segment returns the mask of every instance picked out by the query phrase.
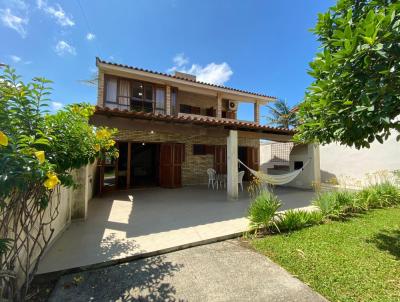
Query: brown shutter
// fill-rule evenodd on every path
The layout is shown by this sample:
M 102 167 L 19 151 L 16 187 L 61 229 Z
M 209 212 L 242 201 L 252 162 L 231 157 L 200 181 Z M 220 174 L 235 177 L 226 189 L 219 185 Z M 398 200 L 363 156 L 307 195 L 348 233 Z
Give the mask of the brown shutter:
M 167 188 L 176 188 L 182 186 L 182 173 L 181 171 L 182 163 L 184 160 L 184 152 L 185 154 L 184 144 L 170 143 L 162 143 L 160 149 L 160 186 Z
M 247 165 L 252 169 L 258 171 L 259 169 L 259 149 L 255 147 L 247 147 L 247 161 L 246 165 Z
M 215 146 L 214 149 L 214 168 L 218 174 L 226 174 L 227 168 L 227 147 L 225 146 Z

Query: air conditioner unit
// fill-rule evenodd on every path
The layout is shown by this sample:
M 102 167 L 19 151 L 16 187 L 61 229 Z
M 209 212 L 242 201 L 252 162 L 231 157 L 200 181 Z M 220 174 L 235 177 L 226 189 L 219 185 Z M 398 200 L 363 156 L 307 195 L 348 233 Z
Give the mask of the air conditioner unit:
M 231 101 L 230 99 L 229 104 L 229 110 L 234 111 L 236 111 L 238 107 L 238 103 L 235 101 Z

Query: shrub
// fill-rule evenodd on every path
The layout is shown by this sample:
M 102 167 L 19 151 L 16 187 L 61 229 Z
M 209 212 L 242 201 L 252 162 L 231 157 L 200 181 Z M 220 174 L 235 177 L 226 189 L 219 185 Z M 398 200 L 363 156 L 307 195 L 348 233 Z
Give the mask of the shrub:
M 96 128 L 88 123 L 95 107 L 86 104 L 70 105 L 51 115 L 47 110 L 50 92 L 49 81 L 42 78 L 35 78 L 31 83 L 25 83 L 16 75 L 14 70 L 6 67 L 0 75 L 0 232 L 0 300 L 25 300 L 29 285 L 38 268 L 38 264 L 53 235 L 55 221 L 61 201 L 59 192 L 60 186 L 75 187 L 72 171 L 93 162 L 98 158 L 117 157 L 118 153 L 113 138 L 115 131 L 107 128 Z
M 400 189 L 394 185 L 388 182 L 384 183 L 370 186 L 360 191 L 357 195 L 357 201 L 362 204 L 367 208 L 378 208 L 391 206 L 400 204 Z
M 323 214 L 319 211 L 313 211 L 311 212 L 303 210 L 287 210 L 282 216 L 277 223 L 280 232 L 289 232 L 321 223 L 323 219 Z
M 359 207 L 356 203 L 355 197 L 355 193 L 347 191 L 334 191 L 330 192 L 326 192 L 319 194 L 317 198 L 312 202 L 313 205 L 318 207 L 324 217 L 337 218 L 342 214 L 351 211 L 355 211 L 359 209 Z
M 250 225 L 255 228 L 264 228 L 269 229 L 271 226 L 276 225 L 274 220 L 277 218 L 277 210 L 281 207 L 281 203 L 279 199 L 272 193 L 268 191 L 262 191 L 254 200 L 250 205 L 248 212 L 249 217 L 250 221 Z

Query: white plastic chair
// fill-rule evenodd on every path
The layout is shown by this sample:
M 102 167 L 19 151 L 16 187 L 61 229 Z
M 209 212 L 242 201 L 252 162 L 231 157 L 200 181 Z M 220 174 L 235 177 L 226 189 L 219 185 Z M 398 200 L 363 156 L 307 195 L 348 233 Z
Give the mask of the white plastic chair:
M 208 188 L 210 188 L 210 184 L 214 190 L 214 185 L 217 181 L 216 176 L 216 171 L 214 169 L 210 168 L 208 170 L 207 168 L 208 180 Z M 218 184 L 217 185 L 218 187 Z
M 238 183 L 241 187 L 241 191 L 243 191 L 243 179 L 245 172 L 246 171 L 240 171 L 238 174 Z

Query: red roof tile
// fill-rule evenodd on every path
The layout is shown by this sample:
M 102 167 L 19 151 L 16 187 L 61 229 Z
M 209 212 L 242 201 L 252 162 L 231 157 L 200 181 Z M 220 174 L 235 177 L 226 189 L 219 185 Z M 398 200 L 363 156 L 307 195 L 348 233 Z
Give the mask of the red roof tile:
M 276 97 L 266 95 L 258 93 L 251 92 L 234 88 L 225 86 L 208 83 L 203 82 L 199 81 L 196 81 L 181 77 L 165 73 L 149 70 L 127 65 L 119 64 L 102 60 L 100 58 L 96 57 L 96 63 L 98 62 L 104 64 L 130 69 L 138 71 L 145 72 L 157 75 L 160 75 L 172 78 L 177 79 L 208 86 L 225 89 L 229 90 L 248 94 L 256 96 L 266 97 L 269 98 L 276 99 Z
M 187 115 L 183 116 L 176 116 L 143 112 L 129 111 L 127 110 L 111 109 L 107 107 L 102 107 L 96 106 L 95 114 L 109 115 L 114 116 L 153 120 L 170 122 L 181 123 L 190 123 L 200 125 L 222 126 L 226 127 L 230 129 L 234 129 L 248 131 L 264 131 L 269 133 L 290 135 L 294 135 L 296 132 L 294 129 L 280 128 L 263 125 L 260 125 L 255 123 L 229 119 L 217 119 L 204 116 Z

